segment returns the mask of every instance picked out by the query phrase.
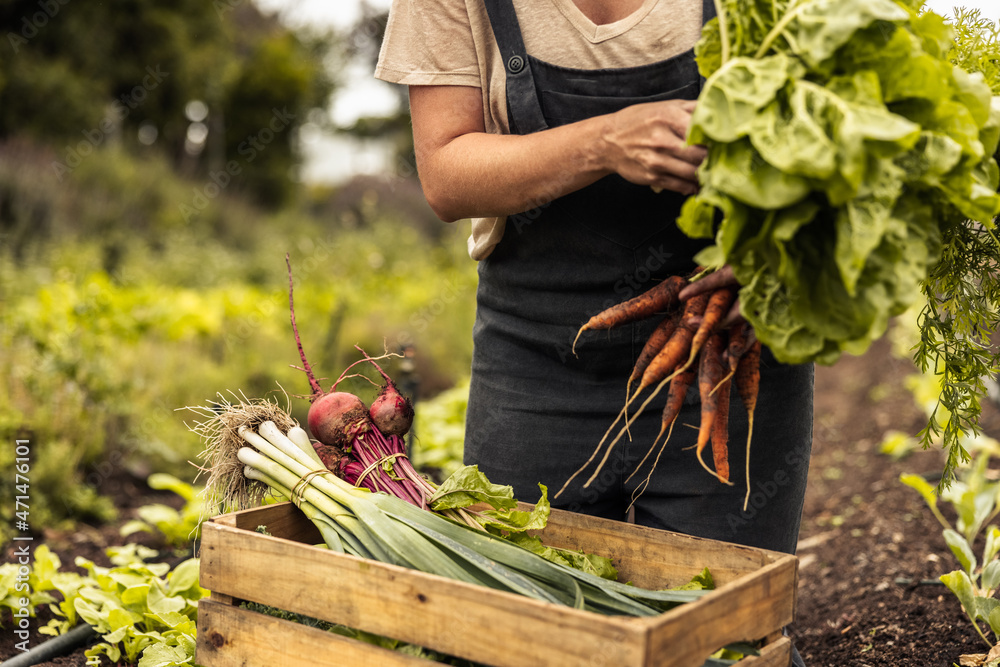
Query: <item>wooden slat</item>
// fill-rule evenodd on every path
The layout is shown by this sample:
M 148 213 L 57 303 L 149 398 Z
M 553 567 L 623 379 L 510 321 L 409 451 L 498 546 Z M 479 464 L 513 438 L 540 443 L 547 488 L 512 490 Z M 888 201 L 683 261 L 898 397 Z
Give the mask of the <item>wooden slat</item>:
M 736 663 L 740 667 L 788 667 L 791 663 L 791 641 L 786 637 L 781 637 L 769 644 L 760 651 L 760 655 L 748 657 Z
M 793 619 L 797 560 L 789 555 L 694 602 L 679 607 L 658 617 L 649 635 L 649 666 L 663 664 L 659 656 L 671 655 L 671 667 L 700 667 L 706 656 L 723 645 L 762 637 L 790 623 Z
M 208 600 L 199 601 L 196 664 L 206 667 L 244 667 L 248 665 L 262 665 L 306 667 L 328 667 L 335 664 L 356 667 L 426 667 L 434 663 L 304 625 Z
M 213 522 L 249 531 L 255 531 L 260 526 L 264 526 L 269 534 L 305 544 L 321 544 L 323 540 L 317 528 L 299 509 L 289 502 L 285 502 L 231 513 L 213 518 Z
M 709 568 L 717 584 L 722 586 L 787 555 L 733 544 L 721 549 L 718 541 L 688 536 L 637 525 L 558 510 L 552 510 L 547 527 L 541 534 L 546 544 L 557 547 L 598 552 L 613 559 L 620 571 L 620 578 L 648 588 L 664 588 L 685 583 L 705 567 Z
M 250 540 L 247 532 L 217 523 L 204 524 L 201 555 L 202 585 L 211 590 L 424 646 L 446 653 L 501 667 L 561 667 L 578 662 L 582 664 L 595 655 L 607 655 L 609 666 L 642 666 L 645 626 L 639 618 L 605 617 L 394 566 L 356 558 L 255 533 Z

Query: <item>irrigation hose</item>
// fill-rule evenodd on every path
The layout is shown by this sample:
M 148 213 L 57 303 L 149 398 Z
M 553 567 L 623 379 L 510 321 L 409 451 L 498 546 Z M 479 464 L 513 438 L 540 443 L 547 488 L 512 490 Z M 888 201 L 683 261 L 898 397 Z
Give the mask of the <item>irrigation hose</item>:
M 66 654 L 87 643 L 97 636 L 93 627 L 86 623 L 81 623 L 66 633 L 53 638 L 38 645 L 1 663 L 0 667 L 29 667 L 62 655 Z

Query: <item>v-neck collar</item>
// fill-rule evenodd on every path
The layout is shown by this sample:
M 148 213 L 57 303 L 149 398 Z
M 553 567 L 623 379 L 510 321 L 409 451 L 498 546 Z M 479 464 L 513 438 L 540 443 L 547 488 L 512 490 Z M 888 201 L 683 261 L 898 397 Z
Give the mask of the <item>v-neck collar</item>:
M 599 43 L 618 36 L 626 32 L 645 18 L 659 0 L 644 0 L 643 4 L 629 16 L 609 24 L 598 25 L 589 19 L 576 5 L 572 0 L 552 0 L 553 3 L 569 22 L 587 39 L 593 43 Z

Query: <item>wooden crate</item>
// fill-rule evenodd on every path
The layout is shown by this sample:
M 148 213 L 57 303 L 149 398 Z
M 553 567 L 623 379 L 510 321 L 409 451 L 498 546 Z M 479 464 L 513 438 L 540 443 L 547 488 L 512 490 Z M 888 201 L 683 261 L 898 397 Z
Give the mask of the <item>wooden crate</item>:
M 791 643 L 779 631 L 793 620 L 798 559 L 788 555 L 554 510 L 542 539 L 552 546 L 591 551 L 612 557 L 623 580 L 648 588 L 676 587 L 708 566 L 718 588 L 698 600 L 654 617 L 605 616 L 337 553 L 313 545 L 321 542 L 318 531 L 294 506 L 285 503 L 220 516 L 202 526 L 201 585 L 213 593 L 199 604 L 197 664 L 207 667 L 259 665 L 406 667 L 435 664 L 337 635 L 239 608 L 240 601 L 252 601 L 401 640 L 497 667 L 700 667 L 711 653 L 729 642 L 767 639 L 761 654 L 738 662 L 744 667 L 788 667 Z M 271 535 L 254 532 L 263 525 Z

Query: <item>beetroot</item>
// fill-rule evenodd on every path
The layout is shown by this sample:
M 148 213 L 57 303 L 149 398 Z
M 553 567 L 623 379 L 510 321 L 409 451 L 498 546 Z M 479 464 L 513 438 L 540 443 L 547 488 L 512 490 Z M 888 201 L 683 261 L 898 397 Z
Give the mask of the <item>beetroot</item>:
M 371 429 L 367 408 L 359 397 L 346 392 L 332 391 L 314 398 L 309 410 L 307 420 L 310 432 L 322 443 L 346 448 L 356 436 Z
M 312 441 L 313 448 L 326 468 L 332 471 L 338 471 L 342 466 L 342 462 L 345 458 L 341 450 L 336 447 L 325 445 L 320 442 Z
M 373 403 L 369 411 L 370 420 L 378 429 L 382 433 L 387 436 L 401 436 L 408 432 L 411 427 L 414 415 L 411 400 L 401 395 L 392 379 L 386 374 L 376 361 L 360 348 L 355 346 L 363 355 L 378 371 L 386 383 Z
M 394 384 L 390 380 L 372 403 L 369 413 L 370 420 L 383 434 L 401 436 L 408 432 L 412 424 L 414 413 L 411 401 L 407 398 L 399 394 Z

